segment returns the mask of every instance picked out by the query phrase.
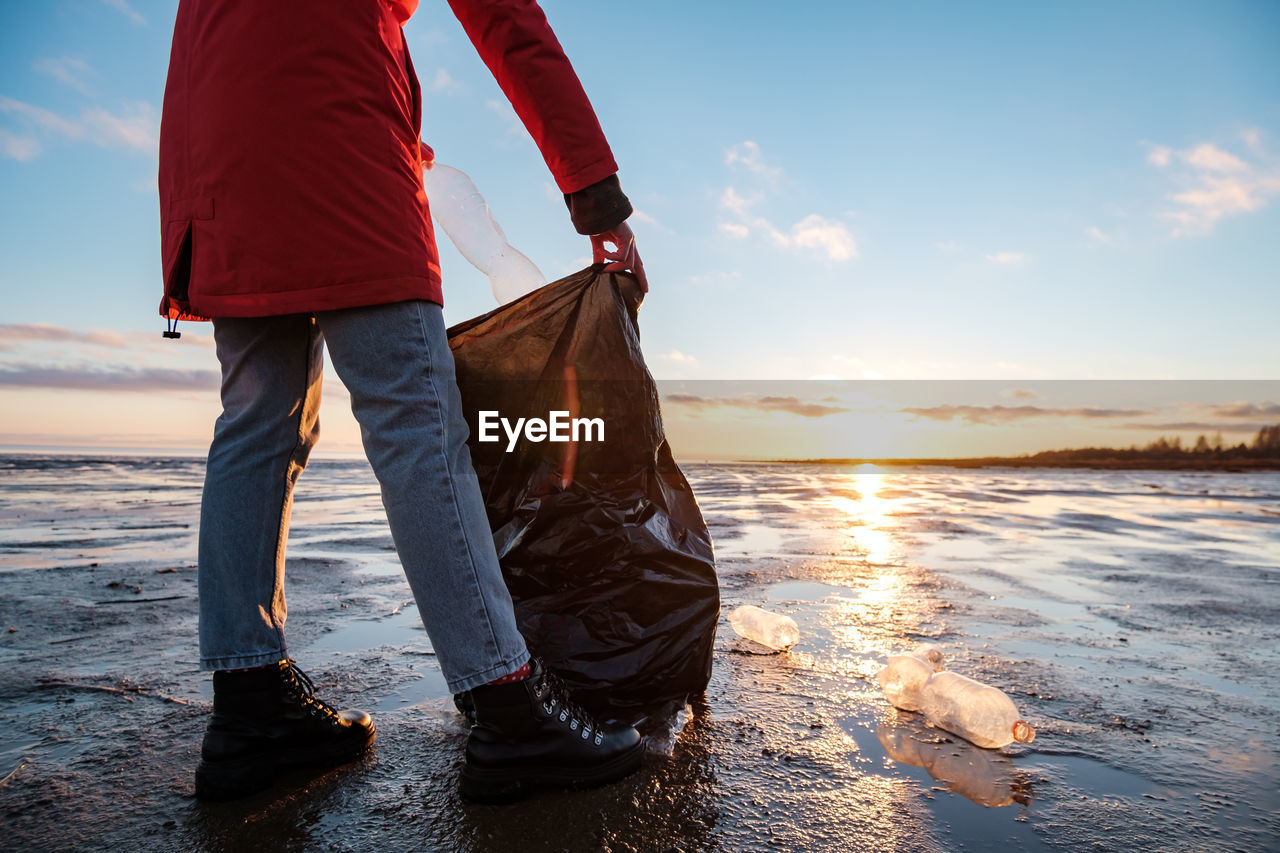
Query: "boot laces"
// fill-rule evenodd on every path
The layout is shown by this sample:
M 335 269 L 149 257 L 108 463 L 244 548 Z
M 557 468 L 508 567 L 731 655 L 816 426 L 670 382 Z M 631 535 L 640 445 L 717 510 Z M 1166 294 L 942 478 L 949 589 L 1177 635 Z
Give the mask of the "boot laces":
M 280 671 L 283 687 L 292 698 L 301 703 L 308 714 L 317 718 L 332 721 L 340 720 L 338 712 L 322 700 L 316 697 L 314 684 L 307 674 L 301 670 L 294 659 L 288 659 L 280 662 Z
M 550 671 L 544 670 L 544 689 L 543 708 L 549 716 L 554 716 L 563 724 L 567 723 L 570 731 L 576 733 L 585 741 L 591 741 L 597 747 L 603 743 L 603 733 L 597 721 L 579 705 L 571 699 L 567 686 Z

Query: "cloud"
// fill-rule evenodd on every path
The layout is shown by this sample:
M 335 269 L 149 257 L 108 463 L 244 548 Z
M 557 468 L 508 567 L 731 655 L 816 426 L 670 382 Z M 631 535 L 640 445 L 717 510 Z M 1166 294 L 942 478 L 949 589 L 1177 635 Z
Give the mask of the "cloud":
M 809 362 L 797 367 L 801 370 L 810 370 L 817 365 L 819 371 L 809 374 L 807 378 L 811 380 L 852 379 L 877 380 L 886 378 L 883 370 L 876 367 L 862 357 L 850 356 L 838 352 L 829 354 L 823 362 Z
M 0 96 L 0 112 L 13 114 L 30 127 L 75 140 L 85 140 L 101 147 L 120 148 L 154 154 L 158 147 L 159 115 L 149 103 L 137 102 L 128 105 L 124 113 L 117 115 L 98 107 L 84 110 L 78 120 L 69 119 L 39 107 L 4 96 Z M 35 155 L 27 148 L 28 157 Z
M 664 359 L 680 363 L 693 364 L 697 362 L 696 358 L 690 355 L 684 353 L 678 350 L 671 350 L 671 352 L 659 354 L 658 358 Z
M 899 410 L 905 413 L 932 420 L 943 421 L 963 420 L 973 424 L 993 425 L 1007 423 L 1032 418 L 1051 417 L 1064 418 L 1103 419 L 1125 417 L 1135 417 L 1152 414 L 1147 410 L 1109 409 L 1087 407 L 1065 408 L 1051 408 L 1026 405 L 1009 407 L 1005 406 L 941 405 L 932 407 L 910 407 Z
M 1149 154 L 1148 161 L 1163 168 L 1177 162 L 1183 168 L 1170 170 L 1180 187 L 1166 196 L 1171 205 L 1156 212 L 1156 217 L 1174 223 L 1172 237 L 1183 237 L 1209 233 L 1219 220 L 1263 209 L 1271 197 L 1280 193 L 1280 169 L 1263 152 L 1261 132 L 1251 128 L 1240 135 L 1254 156 L 1252 162 L 1211 143 L 1203 143 L 1178 151 L 1163 147 L 1156 149 L 1165 152 L 1158 161 Z
M 1164 217 L 1179 223 L 1174 236 L 1208 232 L 1218 220 L 1228 216 L 1256 210 L 1263 206 L 1265 198 L 1280 191 L 1280 179 L 1271 179 L 1255 182 L 1227 179 L 1204 178 L 1200 187 L 1169 196 L 1182 208 L 1163 213 Z
M 945 241 L 939 241 L 935 243 L 935 247 L 940 251 L 946 253 L 953 253 L 960 247 L 956 240 L 947 240 Z
M 1181 432 L 1188 432 L 1192 431 L 1204 433 L 1220 432 L 1243 433 L 1247 434 L 1255 432 L 1266 424 L 1195 422 L 1169 422 L 1165 423 L 1131 423 L 1122 425 L 1124 429 Z
M 507 135 L 526 136 L 526 131 L 518 115 L 508 101 L 497 99 L 486 100 L 486 107 L 502 119 Z
M 462 92 L 465 88 L 462 83 L 456 80 L 443 68 L 437 68 L 429 88 L 434 92 L 448 94 L 456 94 Z
M 145 152 L 155 152 L 158 148 L 159 117 L 149 104 L 140 101 L 130 106 L 129 114 L 117 116 L 98 108 L 87 110 L 81 117 L 91 140 L 102 147 L 116 147 Z
M 1147 159 L 1148 162 L 1158 167 L 1162 168 L 1170 165 L 1173 159 L 1173 153 L 1172 149 L 1166 146 L 1155 146 L 1148 152 Z
M 1246 164 L 1235 156 L 1211 144 L 1202 144 L 1180 153 L 1180 158 L 1189 165 L 1206 171 L 1225 172 L 1241 172 L 1249 170 Z
M 639 209 L 633 209 L 630 219 L 632 221 L 643 223 L 653 229 L 661 231 L 670 234 L 676 233 L 675 230 L 659 222 L 656 218 L 644 211 Z
M 63 57 L 59 59 L 47 58 L 36 61 L 32 66 L 33 70 L 52 76 L 60 82 L 86 95 L 91 95 L 92 91 L 85 79 L 95 74 L 94 70 L 83 60 L 70 57 Z
M 1113 245 L 1114 239 L 1095 226 L 1091 226 L 1085 230 L 1086 235 L 1097 244 L 1104 245 Z
M 46 131 L 77 139 L 84 135 L 83 128 L 75 122 L 66 119 L 50 111 L 4 96 L 0 96 L 0 112 L 16 114 L 28 124 Z
M 753 141 L 748 140 L 726 149 L 724 161 L 727 166 L 740 166 L 755 174 L 771 180 L 777 179 L 781 174 L 781 168 L 768 166 L 765 162 L 759 145 Z
M 34 341 L 45 341 L 75 343 L 83 343 L 114 348 L 122 348 L 128 346 L 126 339 L 117 332 L 99 329 L 77 330 L 45 323 L 33 324 L 0 324 L 0 350 L 12 349 L 16 345 Z
M 791 240 L 796 246 L 818 249 L 824 252 L 831 261 L 844 261 L 853 258 L 857 253 L 856 243 L 847 228 L 841 223 L 826 219 L 816 214 L 811 214 L 792 227 Z
M 139 13 L 131 7 L 127 0 L 101 0 L 104 4 L 118 11 L 127 17 L 136 25 L 145 25 L 146 19 Z
M 1039 399 L 1040 395 L 1035 391 L 1027 389 L 1006 389 L 1001 392 L 1001 396 L 1007 399 Z
M 759 195 L 749 198 L 739 195 L 733 186 L 728 186 L 721 197 L 720 204 L 721 208 L 738 216 L 746 218 L 751 215 L 749 209 L 763 197 Z
M 755 209 L 767 198 L 762 191 L 744 195 L 735 186 L 727 186 L 721 195 L 719 205 L 730 221 L 720 223 L 719 230 L 732 238 L 745 239 L 753 235 L 779 248 L 817 253 L 830 261 L 839 262 L 847 261 L 857 256 L 857 244 L 851 232 L 842 222 L 812 212 L 785 228 L 779 228 L 768 218 L 758 213 Z M 766 163 L 759 144 L 747 139 L 725 150 L 724 163 L 732 168 L 739 168 L 765 180 L 765 187 L 771 194 L 776 193 L 777 180 L 783 172 L 780 168 Z
M 44 323 L 26 324 L 0 324 L 0 352 L 24 351 L 28 360 L 40 352 L 40 357 L 52 354 L 65 362 L 78 359 L 91 361 L 101 357 L 100 349 L 108 349 L 125 353 L 127 358 L 135 357 L 154 362 L 156 353 L 162 355 L 166 363 L 173 364 L 176 358 L 191 355 L 204 359 L 214 348 L 213 334 L 183 331 L 180 346 L 162 338 L 157 331 L 130 330 L 125 332 L 103 329 L 75 329 Z M 83 346 L 98 348 L 98 352 L 78 349 Z
M 845 407 L 803 402 L 795 396 L 765 396 L 754 402 L 756 407 L 768 411 L 780 411 L 787 412 L 808 418 L 815 418 L 853 411 Z M 743 401 L 749 405 L 750 401 Z
M 39 141 L 33 137 L 16 135 L 0 128 L 0 154 L 7 158 L 23 162 L 33 159 L 39 152 L 41 148 Z
M 1207 407 L 1214 416 L 1232 418 L 1247 418 L 1280 415 L 1280 403 L 1268 402 L 1259 404 L 1250 402 L 1238 402 Z
M 418 29 L 415 38 L 416 42 L 424 47 L 435 48 L 448 44 L 450 42 L 450 38 L 446 32 L 442 29 L 434 27 L 428 27 L 424 29 Z M 415 24 L 420 22 L 415 20 Z
M 802 401 L 796 396 L 765 396 L 759 397 L 709 398 L 682 392 L 676 392 L 663 396 L 665 402 L 686 406 L 699 411 L 714 408 L 736 408 L 757 412 L 784 412 L 807 418 L 818 418 L 853 411 L 849 408 Z
M 42 365 L 26 363 L 0 363 L 0 387 L 144 392 L 161 391 L 217 391 L 221 383 L 218 370 L 202 369 L 138 368 L 123 366 L 80 366 Z
M 1026 262 L 1030 258 L 1027 254 L 1014 251 L 1002 251 L 983 255 L 989 262 L 1001 265 L 1020 265 Z
M 721 231 L 735 238 L 744 239 L 754 234 L 760 235 L 779 248 L 817 251 L 829 260 L 838 262 L 850 260 L 857 255 L 856 241 L 843 223 L 825 218 L 817 214 L 810 214 L 794 224 L 785 232 L 776 227 L 770 220 L 755 213 L 753 208 L 764 199 L 762 195 L 743 196 L 731 185 L 721 195 L 720 208 L 738 221 L 719 224 Z
M 747 197 L 739 194 L 734 187 L 728 186 L 721 197 L 720 208 L 740 221 L 721 225 L 721 230 L 735 237 L 746 238 L 754 231 L 763 235 L 776 245 L 786 248 L 788 237 L 780 231 L 767 219 L 754 213 L 752 208 L 761 201 L 764 196 L 757 194 Z

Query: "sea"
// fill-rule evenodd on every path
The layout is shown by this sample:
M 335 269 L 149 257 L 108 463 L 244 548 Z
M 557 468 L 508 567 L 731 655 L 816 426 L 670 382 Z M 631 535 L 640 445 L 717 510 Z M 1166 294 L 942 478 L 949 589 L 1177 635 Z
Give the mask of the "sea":
M 1280 678 L 1280 473 L 913 467 L 685 460 L 681 462 L 715 542 L 724 611 L 750 603 L 797 620 L 802 641 L 783 654 L 760 654 L 721 620 L 712 685 L 693 722 L 672 732 L 708 770 L 683 795 L 697 799 L 698 819 L 676 833 L 656 816 L 652 827 L 635 828 L 646 794 L 627 807 L 632 835 L 695 849 L 847 849 L 851 833 L 900 849 L 984 849 L 999 843 L 1022 849 L 1280 850 Z M 0 455 L 0 589 L 17 596 L 41 572 L 153 573 L 194 566 L 203 459 L 177 456 L 15 453 Z M 995 751 L 978 749 L 884 703 L 874 679 L 886 656 L 928 642 L 943 651 L 947 667 L 1005 690 L 1038 733 L 1034 742 Z M 399 572 L 373 475 L 362 459 L 317 458 L 298 484 L 289 566 L 340 561 L 358 576 L 392 576 Z M 421 678 L 381 702 L 390 715 L 445 701 L 441 679 Z M 404 623 L 365 622 L 346 642 L 401 644 Z M 67 668 L 96 672 L 83 645 L 66 644 Z M 622 838 L 604 806 L 595 838 Z M 20 657 L 0 646 L 0 664 L 15 666 Z M 4 753 L 6 774 L 22 755 Z M 323 637 L 313 643 L 317 653 L 334 645 Z

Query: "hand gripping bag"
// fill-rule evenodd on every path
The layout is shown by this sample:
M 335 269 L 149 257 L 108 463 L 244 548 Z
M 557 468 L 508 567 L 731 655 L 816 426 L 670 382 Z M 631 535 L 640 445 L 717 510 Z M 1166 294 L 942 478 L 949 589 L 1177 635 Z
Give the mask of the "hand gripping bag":
M 519 626 L 531 650 L 562 676 L 583 706 L 602 716 L 638 719 L 702 693 L 709 680 L 720 603 L 711 540 L 690 486 L 675 463 L 663 432 L 656 386 L 645 365 L 638 340 L 637 311 L 643 295 L 633 276 L 604 272 L 598 264 L 546 286 L 496 310 L 448 329 L 470 434 L 469 449 L 479 479 L 504 577 L 513 599 Z M 479 415 L 482 411 L 515 424 L 518 417 L 549 420 L 552 412 L 565 412 L 567 419 L 600 419 L 604 430 L 580 430 L 577 441 L 530 441 L 522 435 L 511 450 L 503 427 L 489 427 L 496 441 L 480 441 Z

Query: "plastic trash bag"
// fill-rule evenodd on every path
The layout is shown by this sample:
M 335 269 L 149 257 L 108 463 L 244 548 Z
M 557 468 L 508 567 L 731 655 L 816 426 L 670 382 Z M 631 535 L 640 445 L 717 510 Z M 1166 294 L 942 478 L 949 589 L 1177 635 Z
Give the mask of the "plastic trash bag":
M 600 264 L 552 283 L 494 311 L 448 329 L 470 434 L 469 443 L 505 580 L 512 596 L 519 627 L 531 650 L 561 675 L 584 707 L 603 716 L 636 719 L 703 693 L 709 678 L 720 603 L 711 540 L 689 484 L 673 460 L 662 426 L 656 388 L 641 355 L 636 314 L 643 295 L 633 276 L 603 272 Z M 584 428 L 577 442 L 530 441 L 523 435 L 508 453 L 508 435 L 499 427 L 496 441 L 480 441 L 479 411 L 497 412 L 514 425 L 517 418 L 547 418 L 555 411 L 603 421 L 603 441 Z

